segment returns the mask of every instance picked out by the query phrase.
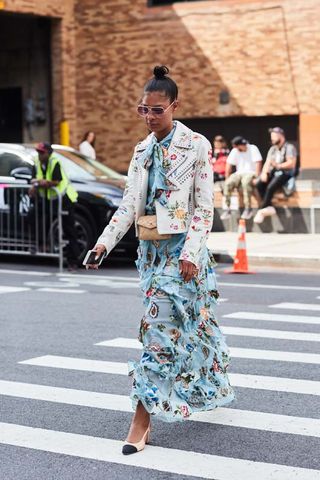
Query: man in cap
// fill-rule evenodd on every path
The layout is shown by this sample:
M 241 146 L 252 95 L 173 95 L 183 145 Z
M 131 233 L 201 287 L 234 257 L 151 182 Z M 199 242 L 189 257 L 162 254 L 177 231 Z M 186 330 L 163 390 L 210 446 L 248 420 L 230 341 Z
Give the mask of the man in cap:
M 275 192 L 286 184 L 295 174 L 297 156 L 297 152 L 294 145 L 286 141 L 285 133 L 283 129 L 279 127 L 270 128 L 269 130 L 272 145 L 268 152 L 266 161 L 263 167 L 260 177 L 256 183 L 256 187 L 262 200 L 260 207 L 254 219 L 254 222 L 259 224 L 263 222 L 265 217 L 274 215 L 276 211 L 272 204 L 272 198 Z
M 59 157 L 54 153 L 50 144 L 46 142 L 41 142 L 36 147 L 37 154 L 35 161 L 32 183 L 32 187 L 29 194 L 33 197 L 36 193 L 44 200 L 39 205 L 42 209 L 42 216 L 44 213 L 47 224 L 45 228 L 50 229 L 50 212 L 57 212 L 57 191 L 62 197 L 62 209 L 64 213 L 62 219 L 63 232 L 68 242 L 66 250 L 66 254 L 69 270 L 75 270 L 78 264 L 80 253 L 75 224 L 74 205 L 77 200 L 78 195 L 68 178 L 61 164 Z
M 243 136 L 237 136 L 231 142 L 233 147 L 227 159 L 226 168 L 226 179 L 224 187 L 224 193 L 226 205 L 227 208 L 224 211 L 221 216 L 222 221 L 231 217 L 231 195 L 233 190 L 241 188 L 243 193 L 244 209 L 241 218 L 248 220 L 253 216 L 251 205 L 251 197 L 253 190 L 253 180 L 260 175 L 262 164 L 262 156 L 257 146 L 249 143 Z M 234 165 L 236 169 L 235 173 L 232 173 L 232 168 Z

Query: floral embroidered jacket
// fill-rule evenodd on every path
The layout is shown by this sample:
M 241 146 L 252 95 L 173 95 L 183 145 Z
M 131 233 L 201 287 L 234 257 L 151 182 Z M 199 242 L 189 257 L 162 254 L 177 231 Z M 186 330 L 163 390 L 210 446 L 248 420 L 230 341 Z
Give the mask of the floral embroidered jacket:
M 194 132 L 180 122 L 176 121 L 176 128 L 169 148 L 163 150 L 163 166 L 166 172 L 166 184 L 168 189 L 164 191 L 159 191 L 159 198 L 155 203 L 157 218 L 157 226 L 159 233 L 169 233 L 173 234 L 187 232 L 186 241 L 180 259 L 188 260 L 199 267 L 200 257 L 213 223 L 213 174 L 211 164 L 212 151 L 209 141 L 201 135 Z M 145 214 L 148 185 L 148 159 L 145 154 L 151 143 L 155 141 L 154 134 L 150 134 L 146 139 L 136 145 L 129 169 L 127 184 L 122 202 L 96 243 L 104 244 L 108 254 L 127 232 L 133 222 L 137 222 L 138 218 Z

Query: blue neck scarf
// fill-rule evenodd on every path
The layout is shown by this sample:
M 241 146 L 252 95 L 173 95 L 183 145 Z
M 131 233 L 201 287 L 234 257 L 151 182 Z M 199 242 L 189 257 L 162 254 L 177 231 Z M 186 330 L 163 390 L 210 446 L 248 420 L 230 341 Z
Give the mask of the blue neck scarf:
M 149 191 L 147 204 L 151 208 L 153 208 L 155 197 L 161 204 L 166 205 L 167 201 L 165 191 L 169 190 L 166 180 L 166 167 L 164 164 L 164 154 L 169 147 L 175 131 L 175 124 L 174 127 L 171 131 L 165 138 L 158 142 L 155 136 L 153 136 L 151 143 L 140 158 L 146 169 L 150 170 L 149 177 Z
M 174 134 L 176 127 L 175 122 L 173 128 L 167 136 L 159 142 L 158 142 L 156 137 L 157 136 L 153 135 L 151 142 L 143 153 L 140 158 L 141 163 L 143 164 L 145 168 L 149 169 L 153 162 L 157 169 L 163 170 L 164 175 L 165 171 L 163 165 L 164 154 L 164 150 L 168 149 Z

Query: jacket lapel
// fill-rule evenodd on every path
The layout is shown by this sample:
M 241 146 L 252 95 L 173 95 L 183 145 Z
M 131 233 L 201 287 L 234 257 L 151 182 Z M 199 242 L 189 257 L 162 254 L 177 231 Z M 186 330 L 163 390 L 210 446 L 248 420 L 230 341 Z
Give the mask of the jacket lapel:
M 193 165 L 194 161 L 193 155 L 190 155 L 190 151 L 192 148 L 192 131 L 188 127 L 184 126 L 181 122 L 177 121 L 176 130 L 168 150 L 168 162 L 170 162 L 170 166 L 167 172 L 167 180 L 176 187 L 171 189 L 180 189 L 181 185 L 179 178 L 181 171 L 186 171 Z
M 194 156 L 189 154 L 192 147 L 192 131 L 180 122 L 176 120 L 176 129 L 168 150 L 164 158 L 165 163 L 169 165 L 166 176 L 167 180 L 167 185 L 170 190 L 179 190 L 181 187 L 181 183 L 179 180 L 181 174 L 187 172 L 192 166 L 195 160 Z M 137 156 L 137 161 L 142 170 L 141 174 L 142 178 L 141 184 L 142 192 L 146 191 L 148 187 L 148 172 L 147 165 L 149 160 L 146 153 L 154 139 L 154 134 L 150 134 L 147 138 L 138 144 L 136 148 Z

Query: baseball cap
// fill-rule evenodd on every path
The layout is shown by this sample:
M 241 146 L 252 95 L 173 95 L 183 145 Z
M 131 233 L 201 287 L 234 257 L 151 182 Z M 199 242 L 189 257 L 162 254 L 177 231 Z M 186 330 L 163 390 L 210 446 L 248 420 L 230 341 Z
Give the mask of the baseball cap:
M 241 136 L 237 136 L 233 138 L 231 142 L 232 145 L 236 145 L 236 146 L 240 145 L 244 145 L 248 144 L 248 141 L 243 137 Z
M 271 127 L 273 128 L 269 128 L 269 133 L 273 133 L 271 132 L 277 133 L 283 135 L 285 135 L 285 133 L 283 129 L 279 127 Z
M 36 151 L 41 153 L 50 152 L 52 151 L 52 148 L 50 143 L 48 142 L 41 142 L 36 145 Z

